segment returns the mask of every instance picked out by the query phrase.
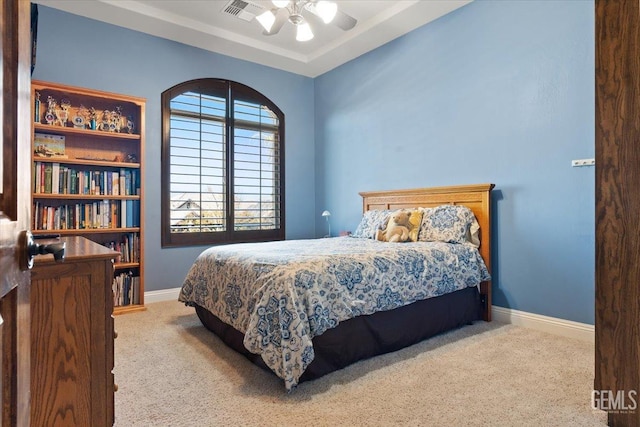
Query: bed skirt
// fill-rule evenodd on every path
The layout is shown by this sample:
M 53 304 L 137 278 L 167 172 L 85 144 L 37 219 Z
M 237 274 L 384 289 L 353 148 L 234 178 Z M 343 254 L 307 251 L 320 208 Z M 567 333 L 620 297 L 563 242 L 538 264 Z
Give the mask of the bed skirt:
M 395 309 L 358 317 L 342 322 L 335 327 L 312 339 L 315 357 L 298 382 L 315 379 L 361 360 L 407 347 L 425 339 L 482 319 L 482 306 L 479 292 L 475 286 L 437 297 L 426 299 Z M 259 355 L 249 352 L 243 345 L 244 334 L 224 322 L 204 308 L 195 305 L 196 313 L 205 327 L 216 334 L 230 347 L 242 354 L 255 364 L 270 371 Z

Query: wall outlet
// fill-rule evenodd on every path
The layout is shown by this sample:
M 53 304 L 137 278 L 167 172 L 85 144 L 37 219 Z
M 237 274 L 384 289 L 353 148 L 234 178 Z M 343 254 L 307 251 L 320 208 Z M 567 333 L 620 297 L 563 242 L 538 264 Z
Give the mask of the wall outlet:
M 584 159 L 572 160 L 572 164 L 571 162 L 572 167 L 592 166 L 596 165 L 595 164 L 595 159 L 591 158 L 593 159 Z

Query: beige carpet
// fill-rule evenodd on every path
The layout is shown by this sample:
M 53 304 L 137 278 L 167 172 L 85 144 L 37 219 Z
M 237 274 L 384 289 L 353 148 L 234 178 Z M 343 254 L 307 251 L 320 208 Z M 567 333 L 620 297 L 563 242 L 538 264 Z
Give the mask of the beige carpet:
M 115 322 L 119 336 L 115 344 L 115 376 L 119 389 L 115 396 L 116 426 L 287 426 L 291 425 L 340 426 L 605 426 L 606 414 L 591 409 L 590 398 L 593 381 L 593 345 L 514 326 L 482 322 L 436 337 L 400 351 L 361 362 L 312 382 L 301 384 L 294 392 L 287 394 L 280 380 L 250 363 L 243 357 L 229 349 L 201 325 L 193 310 L 177 302 L 148 304 L 148 311 L 117 316 Z

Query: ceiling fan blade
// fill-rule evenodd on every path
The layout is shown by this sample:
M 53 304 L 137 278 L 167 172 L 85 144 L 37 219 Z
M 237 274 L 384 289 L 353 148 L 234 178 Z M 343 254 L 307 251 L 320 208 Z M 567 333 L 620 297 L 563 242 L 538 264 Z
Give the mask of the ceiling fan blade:
M 272 26 L 270 31 L 263 30 L 262 34 L 268 36 L 277 34 L 283 26 L 286 21 L 287 21 L 288 17 L 288 12 L 285 7 L 277 10 L 276 18 Z
M 343 30 L 347 31 L 355 27 L 357 23 L 357 19 L 354 18 L 338 9 L 336 15 L 331 23 L 337 26 Z
M 356 19 L 342 11 L 338 9 L 334 18 L 330 23 L 337 26 L 343 30 L 347 31 L 353 28 L 357 23 L 357 19 Z M 322 19 L 322 15 L 318 12 L 316 2 L 310 2 L 305 4 L 304 8 L 316 16 Z

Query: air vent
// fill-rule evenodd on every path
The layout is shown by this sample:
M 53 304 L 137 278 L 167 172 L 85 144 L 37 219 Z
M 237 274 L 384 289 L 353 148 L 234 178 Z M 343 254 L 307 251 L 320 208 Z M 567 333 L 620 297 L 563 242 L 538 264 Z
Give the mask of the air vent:
M 232 0 L 224 6 L 222 10 L 223 13 L 233 16 L 248 22 L 254 19 L 258 15 L 265 11 L 266 9 L 260 5 L 250 2 L 242 0 Z

